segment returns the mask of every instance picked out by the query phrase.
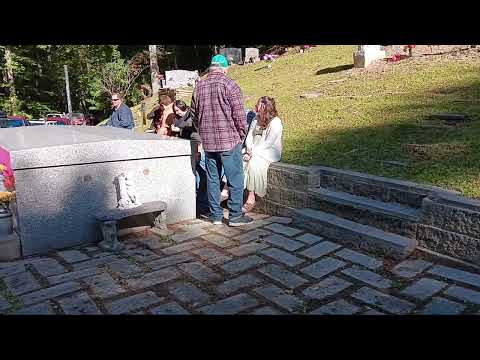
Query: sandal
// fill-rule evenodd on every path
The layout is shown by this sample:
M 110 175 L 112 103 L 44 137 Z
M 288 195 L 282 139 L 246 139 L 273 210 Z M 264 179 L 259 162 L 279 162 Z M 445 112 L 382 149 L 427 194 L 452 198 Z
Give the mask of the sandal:
M 252 203 L 246 202 L 242 208 L 242 212 L 244 213 L 248 213 L 252 211 L 256 204 L 257 203 Z

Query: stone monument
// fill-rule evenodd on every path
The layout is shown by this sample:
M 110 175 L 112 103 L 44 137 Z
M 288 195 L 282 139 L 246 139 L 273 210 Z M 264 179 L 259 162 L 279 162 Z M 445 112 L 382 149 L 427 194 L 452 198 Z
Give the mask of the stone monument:
M 373 62 L 385 58 L 386 55 L 384 50 L 381 50 L 381 45 L 359 45 L 358 50 L 353 54 L 354 62 L 354 68 L 364 68 L 369 66 Z
M 82 127 L 74 126 L 52 127 L 39 126 L 2 129 L 0 135 L 1 150 L 8 153 L 15 178 L 16 200 L 13 205 L 14 224 L 18 224 L 15 230 L 20 240 L 23 256 L 45 253 L 50 250 L 68 247 L 80 244 L 98 242 L 103 238 L 95 213 L 117 209 L 119 198 L 113 181 L 121 174 L 126 174 L 125 191 L 128 199 L 144 203 L 163 201 L 168 205 L 167 224 L 195 218 L 195 179 L 192 167 L 190 142 L 184 139 L 133 132 L 129 130 L 106 127 Z M 131 190 L 134 183 L 135 191 Z
M 181 87 L 194 87 L 196 81 L 199 77 L 199 74 L 197 70 L 193 71 L 183 70 L 172 70 L 165 72 L 165 81 L 166 79 L 165 87 L 175 89 Z
M 243 62 L 242 53 L 242 49 L 240 48 L 222 48 L 224 49 L 220 49 L 220 53 L 224 55 L 229 61 L 235 64 L 242 64 Z
M 259 51 L 259 49 L 257 48 L 246 48 L 245 51 L 245 63 L 254 63 L 260 60 Z

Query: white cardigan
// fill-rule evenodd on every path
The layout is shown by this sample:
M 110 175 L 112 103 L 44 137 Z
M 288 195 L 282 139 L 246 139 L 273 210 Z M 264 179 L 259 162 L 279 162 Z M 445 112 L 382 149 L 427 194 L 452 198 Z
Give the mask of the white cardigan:
M 257 118 L 253 119 L 245 142 L 247 149 L 251 150 L 252 156 L 258 156 L 270 162 L 277 162 L 281 160 L 282 146 L 282 138 L 283 126 L 281 121 L 278 117 L 274 117 L 270 122 L 267 128 L 263 132 L 260 140 L 255 145 L 253 142 L 254 138 L 253 133 L 257 125 Z

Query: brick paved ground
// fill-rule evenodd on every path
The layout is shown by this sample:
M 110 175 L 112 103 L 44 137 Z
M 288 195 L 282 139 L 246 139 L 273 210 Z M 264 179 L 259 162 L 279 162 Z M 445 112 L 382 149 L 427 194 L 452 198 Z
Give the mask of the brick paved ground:
M 161 245 L 153 234 L 125 239 L 128 249 L 117 255 L 105 252 L 92 245 L 56 252 L 47 256 L 35 257 L 14 262 L 0 262 L 0 313 L 9 314 L 265 314 L 273 315 L 286 314 L 478 314 L 480 310 L 480 274 L 442 261 L 412 257 L 404 261 L 396 262 L 342 246 L 334 241 L 310 234 L 290 226 L 291 219 L 254 214 L 257 223 L 245 227 L 232 229 L 225 226 L 214 226 L 199 219 L 171 226 L 176 232 L 173 243 Z M 147 244 L 156 250 L 148 249 Z

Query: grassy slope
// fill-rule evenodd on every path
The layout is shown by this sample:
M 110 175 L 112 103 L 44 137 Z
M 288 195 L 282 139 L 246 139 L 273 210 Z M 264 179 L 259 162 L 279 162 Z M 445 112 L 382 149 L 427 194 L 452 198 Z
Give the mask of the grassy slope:
M 306 165 L 320 164 L 435 185 L 459 191 L 465 195 L 480 198 L 480 121 L 475 121 L 462 128 L 424 128 L 414 125 L 426 121 L 426 116 L 436 112 L 462 112 L 477 120 L 480 109 L 480 58 L 460 56 L 451 58 L 438 57 L 409 59 L 383 67 L 383 71 L 368 71 L 357 69 L 349 69 L 356 46 L 319 46 L 304 54 L 283 55 L 269 70 L 264 61 L 251 65 L 233 67 L 229 75 L 238 82 L 246 97 L 247 107 L 253 107 L 259 96 L 268 95 L 276 99 L 279 112 L 284 124 L 284 162 Z M 404 144 L 427 144 L 420 153 L 406 151 Z M 299 97 L 302 93 L 320 92 L 320 97 L 305 99 Z M 388 165 L 377 160 L 406 162 L 407 166 Z

